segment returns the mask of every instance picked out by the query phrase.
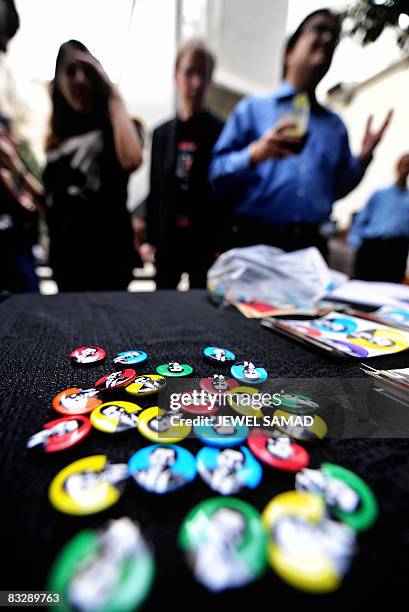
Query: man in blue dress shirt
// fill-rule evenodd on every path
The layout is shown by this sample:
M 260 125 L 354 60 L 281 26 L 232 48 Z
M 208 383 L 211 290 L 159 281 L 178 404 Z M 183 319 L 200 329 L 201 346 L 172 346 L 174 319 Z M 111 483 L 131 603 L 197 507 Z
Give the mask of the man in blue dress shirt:
M 341 26 L 338 17 L 325 8 L 307 16 L 287 43 L 284 60 L 283 82 L 272 95 L 244 98 L 235 108 L 215 146 L 209 174 L 214 191 L 235 194 L 236 242 L 239 246 L 264 243 L 290 251 L 315 245 L 326 257 L 327 245 L 320 228 L 329 219 L 334 201 L 347 195 L 361 180 L 391 116 L 391 111 L 379 131 L 371 130 L 372 116 L 368 120 L 359 156 L 351 155 L 346 128 L 337 115 L 319 105 L 315 96 L 315 89 L 328 70 L 339 38 Z M 294 124 L 279 121 L 281 110 L 299 92 L 307 92 L 311 108 L 306 141 L 288 135 L 288 131 Z
M 409 170 L 409 154 L 404 154 L 397 162 L 397 181 L 393 186 L 377 191 L 373 194 L 364 208 L 356 216 L 348 240 L 349 244 L 358 249 L 356 255 L 354 277 L 363 280 L 401 282 L 405 275 L 409 246 L 409 191 L 407 185 Z

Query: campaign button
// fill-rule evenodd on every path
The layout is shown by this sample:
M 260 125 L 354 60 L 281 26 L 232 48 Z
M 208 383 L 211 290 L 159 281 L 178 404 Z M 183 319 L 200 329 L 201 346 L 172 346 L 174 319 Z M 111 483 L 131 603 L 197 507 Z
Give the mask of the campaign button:
M 214 374 L 213 377 L 209 377 L 200 379 L 199 384 L 201 388 L 209 393 L 214 394 L 224 394 L 230 390 L 238 387 L 237 381 L 232 378 L 228 378 L 222 375 Z
M 283 434 L 276 430 L 270 431 L 256 427 L 251 430 L 247 442 L 250 449 L 257 458 L 264 463 L 278 469 L 285 471 L 295 472 L 309 465 L 310 459 L 308 452 L 302 447 Z
M 143 409 L 134 403 L 123 401 L 105 403 L 95 409 L 92 413 L 90 417 L 91 422 L 94 427 L 99 430 L 108 433 L 120 433 L 128 430 L 137 428 L 138 420 L 137 413 Z
M 246 487 L 252 489 L 256 488 L 260 483 L 262 476 L 262 468 L 258 462 L 245 447 L 241 446 L 237 448 L 222 448 L 203 447 L 199 452 L 196 458 L 197 464 L 197 469 L 201 477 L 212 490 L 222 495 L 234 495 Z
M 259 390 L 255 388 L 244 386 L 238 386 L 236 387 L 226 393 L 227 402 L 233 410 L 245 416 L 262 417 L 263 413 L 260 407 L 264 404 L 261 400 Z
M 101 528 L 95 529 L 87 528 L 76 534 L 61 550 L 54 562 L 48 578 L 47 588 L 51 591 L 61 594 L 63 602 L 62 610 L 91 610 L 124 612 L 138 608 L 150 591 L 153 582 L 155 563 L 151 550 L 142 534 L 139 525 L 126 517 L 117 519 L 112 519 Z
M 204 348 L 203 353 L 204 357 L 210 361 L 219 365 L 227 365 L 231 362 L 234 362 L 236 358 L 235 354 L 231 351 L 225 348 L 219 347 L 209 346 Z
M 113 362 L 116 366 L 131 366 L 140 364 L 146 361 L 148 356 L 146 352 L 138 350 L 130 350 L 126 351 L 120 352 L 114 357 Z
M 301 414 L 308 413 L 308 414 L 316 412 L 319 408 L 319 404 L 313 401 L 309 396 L 304 394 L 291 393 L 277 393 L 277 397 L 280 401 L 280 407 L 285 410 L 295 413 Z
M 167 412 L 157 406 L 148 408 L 139 414 L 138 421 L 138 431 L 147 439 L 159 443 L 176 443 L 186 438 L 191 433 L 191 426 L 185 424 L 183 420 L 183 414 L 176 412 Z
M 304 415 L 296 415 L 284 410 L 277 409 L 272 416 L 280 421 L 275 427 L 295 440 L 309 442 L 321 440 L 327 436 L 328 430 L 326 422 L 319 415 L 305 415 L 307 417 L 311 416 L 312 421 L 310 425 L 304 425 L 303 422 Z
M 178 540 L 196 580 L 212 592 L 220 592 L 227 589 L 239 588 L 249 584 L 261 576 L 266 568 L 266 534 L 257 511 L 252 505 L 233 497 L 214 497 L 200 503 L 190 511 L 183 521 Z
M 299 491 L 288 491 L 277 496 L 267 505 L 262 515 L 264 524 L 269 534 L 268 554 L 271 565 L 280 577 L 292 586 L 306 592 L 329 592 L 338 588 L 344 575 L 348 569 L 355 551 L 356 536 L 354 530 L 347 526 L 326 518 L 324 502 L 319 496 Z
M 228 416 L 221 420 L 219 416 L 208 417 L 206 424 L 199 424 L 194 426 L 194 434 L 200 441 L 207 445 L 218 447 L 232 447 L 241 445 L 246 440 L 249 430 L 245 425 L 239 424 L 235 424 Z
M 91 424 L 87 417 L 79 415 L 57 419 L 43 424 L 43 429 L 30 437 L 27 443 L 27 448 L 30 449 L 41 446 L 44 452 L 49 453 L 58 452 L 71 447 L 83 440 L 89 433 L 91 428 Z
M 378 515 L 378 507 L 375 496 L 370 488 L 361 478 L 351 471 L 338 465 L 330 463 L 323 463 L 320 469 L 305 469 L 296 475 L 295 489 L 321 495 L 335 517 L 357 531 L 363 531 L 372 526 Z
M 96 365 L 102 363 L 106 358 L 106 351 L 98 346 L 87 346 L 74 349 L 70 354 L 70 359 L 72 364 L 77 365 Z
M 167 377 L 185 377 L 190 375 L 193 373 L 193 369 L 190 365 L 186 364 L 181 364 L 175 361 L 176 362 L 170 362 L 166 364 L 159 365 L 156 369 L 157 373 L 162 376 Z
M 173 402 L 175 407 L 186 413 L 194 415 L 209 415 L 216 414 L 220 408 L 216 401 L 216 396 L 207 393 L 202 389 L 201 391 L 191 390 L 184 391 L 177 395 L 174 394 Z
M 101 378 L 95 383 L 95 388 L 99 391 L 112 391 L 118 389 L 123 389 L 130 385 L 134 380 L 136 376 L 136 372 L 132 369 L 123 369 L 115 371 L 105 375 Z
M 139 376 L 126 388 L 126 392 L 132 395 L 139 396 L 145 396 L 157 393 L 165 388 L 166 384 L 166 379 L 162 376 L 155 374 L 149 374 L 147 375 Z
M 242 362 L 235 363 L 231 368 L 231 373 L 234 378 L 240 382 L 244 383 L 259 384 L 264 383 L 267 379 L 267 372 L 264 368 L 260 367 L 256 367 L 253 362 L 247 361 Z
M 93 455 L 78 460 L 66 466 L 53 479 L 49 488 L 49 500 L 54 507 L 61 512 L 72 515 L 87 515 L 96 513 L 106 509 L 117 502 L 124 489 L 124 483 L 128 476 L 128 469 L 127 464 L 111 464 L 106 455 Z
M 53 398 L 52 403 L 53 409 L 62 414 L 70 415 L 87 414 L 103 403 L 103 402 L 98 396 L 98 390 L 94 388 L 87 389 L 73 388 L 69 388 L 59 393 Z
M 138 451 L 130 458 L 128 466 L 130 475 L 139 486 L 149 492 L 160 494 L 171 492 L 180 488 L 193 481 L 196 475 L 196 462 L 194 457 L 187 449 L 170 444 L 163 445 L 157 444 L 143 448 Z

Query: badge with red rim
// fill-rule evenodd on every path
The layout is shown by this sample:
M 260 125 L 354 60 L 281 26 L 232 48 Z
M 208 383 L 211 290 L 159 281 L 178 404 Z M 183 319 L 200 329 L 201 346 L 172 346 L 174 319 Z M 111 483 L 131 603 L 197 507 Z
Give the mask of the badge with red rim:
M 254 455 L 260 460 L 266 464 L 280 470 L 294 472 L 298 471 L 309 465 L 310 459 L 308 452 L 301 446 L 293 441 L 288 437 L 277 431 L 273 431 L 257 428 L 253 428 L 248 437 L 247 444 Z
M 196 395 L 193 390 L 188 390 L 180 393 L 179 396 L 180 408 L 183 412 L 195 415 L 212 415 L 218 412 L 220 408 L 216 403 L 214 403 L 207 397 L 209 394 L 202 391 L 196 391 Z M 188 403 L 190 398 L 192 403 Z
M 96 388 L 84 389 L 78 388 L 69 388 L 59 393 L 53 398 L 52 403 L 53 409 L 62 414 L 67 415 L 73 415 L 86 414 L 91 412 L 104 402 L 98 397 L 98 392 Z
M 102 348 L 98 346 L 84 346 L 86 347 L 75 348 L 70 354 L 70 360 L 74 365 L 85 366 L 93 365 L 97 365 L 103 362 L 106 358 L 106 351 Z
M 76 415 L 58 419 L 48 422 L 43 425 L 43 429 L 30 437 L 27 443 L 27 448 L 31 449 L 41 447 L 45 453 L 52 453 L 62 451 L 75 445 L 85 438 L 89 433 L 91 429 L 91 423 L 87 417 L 80 415 Z
M 229 391 L 239 386 L 239 384 L 236 380 L 232 378 L 228 378 L 222 375 L 215 374 L 213 377 L 209 377 L 200 379 L 199 384 L 201 388 L 211 394 L 219 394 L 223 395 Z
M 122 370 L 117 370 L 105 375 L 101 378 L 95 383 L 95 388 L 100 391 L 112 391 L 118 389 L 124 389 L 132 383 L 136 377 L 136 371 L 132 369 L 120 369 Z

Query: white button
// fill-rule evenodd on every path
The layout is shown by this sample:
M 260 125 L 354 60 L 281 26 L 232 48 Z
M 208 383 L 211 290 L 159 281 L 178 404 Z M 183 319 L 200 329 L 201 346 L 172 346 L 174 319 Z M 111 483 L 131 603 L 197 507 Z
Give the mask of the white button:
M 296 190 L 298 191 L 296 192 L 299 197 L 303 197 L 305 194 L 305 190 L 304 188 L 300 188 Z

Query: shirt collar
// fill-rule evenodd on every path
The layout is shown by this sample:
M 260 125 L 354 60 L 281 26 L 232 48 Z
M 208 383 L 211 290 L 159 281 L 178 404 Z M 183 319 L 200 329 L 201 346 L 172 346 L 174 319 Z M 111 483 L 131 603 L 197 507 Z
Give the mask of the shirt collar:
M 274 91 L 273 96 L 273 98 L 278 100 L 287 98 L 292 97 L 297 93 L 297 91 L 293 85 L 284 80 L 279 84 L 278 88 Z

